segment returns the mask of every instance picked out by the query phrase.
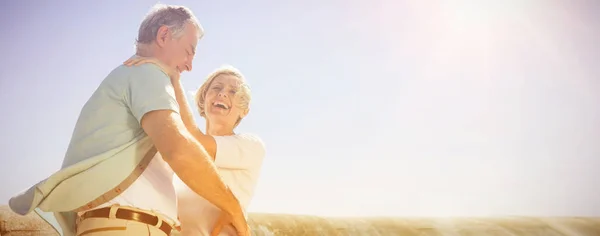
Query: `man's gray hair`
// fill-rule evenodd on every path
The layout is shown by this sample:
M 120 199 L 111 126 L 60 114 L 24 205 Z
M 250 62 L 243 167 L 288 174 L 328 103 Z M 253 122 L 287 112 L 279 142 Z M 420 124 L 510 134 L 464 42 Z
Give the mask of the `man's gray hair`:
M 173 37 L 178 38 L 182 36 L 187 22 L 194 24 L 193 25 L 198 29 L 200 39 L 204 35 L 204 30 L 190 9 L 183 6 L 179 6 L 160 4 L 156 4 L 146 16 L 140 26 L 136 43 L 136 47 L 139 49 L 140 44 L 148 44 L 155 41 L 158 31 L 161 26 L 166 26 L 171 30 Z

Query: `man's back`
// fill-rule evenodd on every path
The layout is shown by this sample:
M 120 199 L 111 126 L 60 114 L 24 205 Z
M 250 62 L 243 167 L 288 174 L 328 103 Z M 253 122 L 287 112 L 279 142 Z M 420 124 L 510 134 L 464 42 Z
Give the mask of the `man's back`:
M 137 67 L 132 67 L 120 66 L 114 69 L 102 82 L 83 107 L 74 129 L 73 134 L 62 165 L 63 168 L 67 167 L 84 160 L 109 152 L 116 152 L 124 147 L 122 146 L 140 139 L 147 137 L 140 124 L 132 112 L 130 106 L 130 92 L 131 80 L 143 80 L 146 75 L 150 73 L 162 73 L 158 68 L 151 65 L 144 65 Z M 136 86 L 140 81 L 135 81 Z
M 35 208 L 51 212 L 63 212 L 70 211 L 86 205 L 90 207 L 92 201 L 97 202 L 97 198 L 117 186 L 133 172 L 146 154 L 153 149 L 154 144 L 141 127 L 140 122 L 143 115 L 149 111 L 166 109 L 178 112 L 178 108 L 169 78 L 157 66 L 149 64 L 135 67 L 120 66 L 115 69 L 106 77 L 83 107 L 73 133 L 61 170 L 32 187 L 25 192 L 12 198 L 9 202 L 12 210 L 23 215 L 31 212 Z
M 55 228 L 67 235 L 73 235 L 75 231 L 75 213 L 95 208 L 110 201 L 121 193 L 121 187 L 125 188 L 138 182 L 123 182 L 131 180 L 140 180 L 144 183 L 145 178 L 139 178 L 141 166 L 152 158 L 156 152 L 155 145 L 141 127 L 140 121 L 147 112 L 158 110 L 170 110 L 178 113 L 179 110 L 169 78 L 156 65 L 144 65 L 135 67 L 120 66 L 113 70 L 102 82 L 84 106 L 75 127 L 61 170 L 22 193 L 10 199 L 9 204 L 13 212 L 23 215 L 33 212 L 55 212 L 56 219 L 61 226 Z M 172 175 L 170 168 L 162 168 L 167 164 L 159 163 L 150 166 L 152 178 L 156 175 Z M 39 215 L 53 225 L 54 220 L 45 218 L 53 216 L 45 214 Z M 148 187 L 143 184 L 136 184 L 137 188 Z M 165 182 L 170 183 L 171 178 L 165 178 Z M 174 199 L 172 204 L 174 209 Z

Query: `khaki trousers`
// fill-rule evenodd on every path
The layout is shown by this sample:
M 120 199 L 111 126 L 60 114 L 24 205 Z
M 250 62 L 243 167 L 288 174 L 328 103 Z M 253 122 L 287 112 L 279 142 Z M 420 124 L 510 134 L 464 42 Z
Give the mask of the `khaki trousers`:
M 109 218 L 90 218 L 84 219 L 77 224 L 77 231 L 76 236 L 150 236 L 168 236 L 167 234 L 155 226 L 135 221 L 121 219 L 115 218 L 116 209 L 120 208 L 124 208 L 147 213 L 157 216 L 160 219 L 165 219 L 154 212 L 135 208 L 120 206 L 112 206 Z

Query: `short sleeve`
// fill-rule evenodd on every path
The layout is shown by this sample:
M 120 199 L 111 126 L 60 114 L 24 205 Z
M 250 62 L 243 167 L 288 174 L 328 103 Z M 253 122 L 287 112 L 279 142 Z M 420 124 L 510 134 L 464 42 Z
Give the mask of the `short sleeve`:
M 216 148 L 215 165 L 220 168 L 229 169 L 247 169 L 247 170 L 259 168 L 261 165 L 265 155 L 265 149 L 264 144 L 260 138 L 254 135 L 246 134 L 237 134 L 239 135 L 227 136 L 214 136 L 216 144 Z
M 174 88 L 169 78 L 159 67 L 152 64 L 146 64 L 130 68 L 132 72 L 129 77 L 129 81 L 127 93 L 126 95 L 129 107 L 133 115 L 140 123 L 143 116 L 150 111 L 161 110 L 171 110 L 179 114 L 179 106 L 176 100 Z

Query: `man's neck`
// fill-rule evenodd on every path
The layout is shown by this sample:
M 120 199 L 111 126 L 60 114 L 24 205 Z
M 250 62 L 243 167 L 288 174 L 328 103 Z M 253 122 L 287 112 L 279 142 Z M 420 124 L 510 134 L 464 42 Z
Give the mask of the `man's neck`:
M 150 45 L 138 45 L 136 52 L 136 56 L 141 57 L 148 57 L 157 59 L 161 62 L 166 65 L 169 65 L 168 61 L 166 61 L 163 54 L 159 53 L 158 54 L 158 49 L 156 45 L 152 44 L 148 44 Z
M 149 47 L 151 46 L 147 45 L 149 46 L 139 46 L 136 51 L 136 55 L 142 57 L 153 57 L 153 54 L 151 49 Z

